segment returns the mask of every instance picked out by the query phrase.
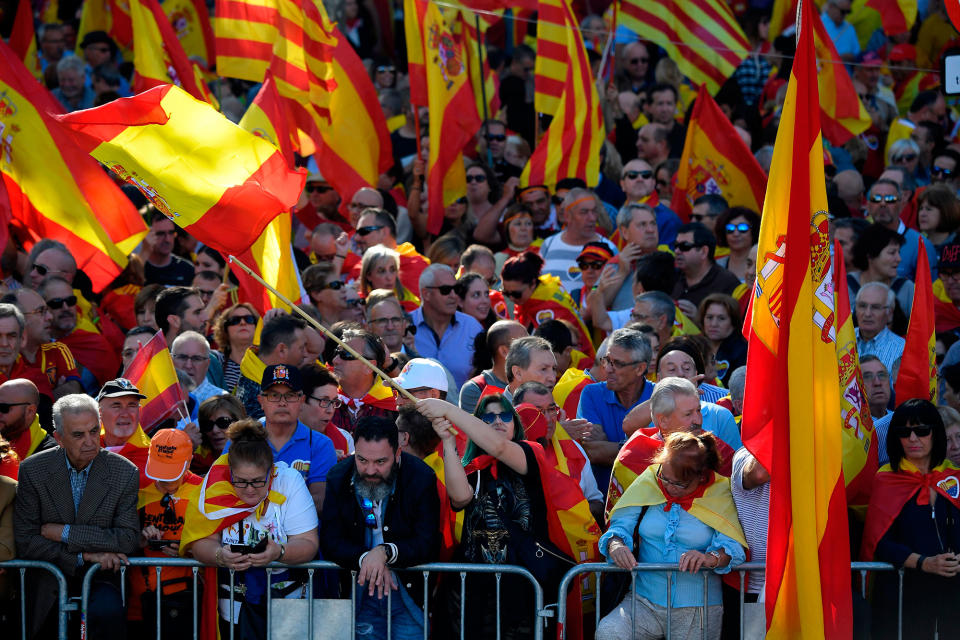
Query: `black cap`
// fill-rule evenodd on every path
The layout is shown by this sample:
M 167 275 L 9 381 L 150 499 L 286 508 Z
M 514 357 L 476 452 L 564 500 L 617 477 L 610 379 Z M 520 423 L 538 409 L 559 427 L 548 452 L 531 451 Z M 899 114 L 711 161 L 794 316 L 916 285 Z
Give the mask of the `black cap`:
M 960 270 L 960 243 L 955 242 L 945 245 L 942 249 L 937 267 L 940 272 L 946 270 L 953 271 Z
M 104 31 L 98 30 L 88 32 L 84 35 L 79 48 L 82 49 L 92 44 L 100 44 L 102 43 L 110 45 L 112 51 L 114 51 L 116 47 L 115 41 Z
M 282 384 L 287 386 L 293 391 L 299 392 L 303 390 L 301 376 L 297 367 L 287 365 L 283 364 L 267 366 L 262 377 L 261 387 L 261 391 L 265 390 L 271 386 L 277 384 Z
M 131 381 L 125 378 L 117 378 L 104 384 L 97 397 L 98 401 L 107 398 L 126 396 L 133 395 L 143 399 L 147 398 Z

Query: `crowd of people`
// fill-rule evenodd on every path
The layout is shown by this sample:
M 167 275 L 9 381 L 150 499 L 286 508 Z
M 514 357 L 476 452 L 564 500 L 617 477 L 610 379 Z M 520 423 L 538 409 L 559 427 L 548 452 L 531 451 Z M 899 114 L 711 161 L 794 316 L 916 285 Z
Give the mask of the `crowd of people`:
M 684 221 L 670 208 L 694 90 L 662 48 L 574 2 L 596 74 L 610 36 L 613 73 L 602 101 L 606 130 L 597 185 L 575 178 L 521 186 L 519 176 L 546 125 L 534 111 L 533 21 L 519 21 L 523 42 L 491 29 L 485 55 L 498 80 L 499 113 L 488 114 L 466 156 L 466 195 L 444 209 L 441 233 L 428 234 L 425 186 L 428 110 L 411 108 L 399 19 L 367 0 L 331 0 L 330 13 L 366 64 L 391 131 L 394 166 L 376 185 L 340 194 L 310 159 L 291 240 L 303 289 L 304 318 L 242 298 L 222 255 L 194 239 L 125 184 L 150 230 L 118 279 L 96 292 L 68 246 L 51 237 L 27 243 L 13 230 L 4 255 L 0 310 L 0 559 L 48 560 L 66 575 L 72 597 L 95 562 L 84 629 L 91 638 L 136 636 L 161 622 L 165 639 L 192 634 L 194 598 L 204 631 L 265 638 L 268 600 L 356 597 L 356 637 L 397 638 L 530 638 L 537 623 L 531 588 L 515 576 L 470 575 L 462 592 L 459 580 L 418 577 L 404 569 L 436 560 L 528 568 L 553 604 L 564 572 L 590 558 L 629 569 L 640 563 L 670 563 L 674 573 L 641 572 L 632 583 L 603 579 L 600 624 L 593 630 L 595 593 L 588 589 L 572 614 L 584 638 L 648 638 L 739 637 L 742 594 L 749 630 L 764 587 L 763 571 L 750 572 L 740 593 L 736 565 L 764 561 L 771 474 L 744 447 L 740 434 L 748 352 L 742 329 L 755 278 L 761 214 L 704 191 Z M 959 622 L 960 476 L 960 120 L 933 70 L 957 37 L 941 0 L 922 1 L 912 30 L 892 34 L 848 0 L 825 0 L 821 18 L 873 123 L 841 147 L 824 142 L 831 237 L 841 246 L 865 392 L 874 426 L 879 466 L 869 507 L 851 511 L 851 558 L 888 562 L 907 571 L 899 592 L 896 574 L 878 575 L 867 603 L 857 599 L 855 629 L 866 637 L 897 637 L 898 593 L 913 637 L 946 637 Z M 795 46 L 790 32 L 769 38 L 771 2 L 732 3 L 753 49 L 715 99 L 767 171 Z M 132 65 L 105 31 L 77 34 L 75 3 L 61 2 L 61 22 L 38 25 L 44 81 L 66 110 L 84 109 L 129 94 Z M 935 308 L 939 402 L 896 399 L 894 389 L 914 301 L 919 251 L 927 251 Z M 55 636 L 58 585 L 49 573 L 29 571 L 23 594 L 13 571 L 0 569 L 0 626 L 17 630 L 23 597 L 28 638 Z M 165 419 L 143 423 L 147 384 L 129 380 L 128 365 L 159 331 L 168 346 L 186 402 Z M 193 558 L 208 566 L 196 588 L 189 567 L 118 571 L 133 556 Z M 257 86 L 221 78 L 218 91 L 224 115 L 238 121 Z M 327 559 L 347 571 L 307 574 L 292 565 Z M 566 513 L 582 546 L 557 535 L 556 513 Z

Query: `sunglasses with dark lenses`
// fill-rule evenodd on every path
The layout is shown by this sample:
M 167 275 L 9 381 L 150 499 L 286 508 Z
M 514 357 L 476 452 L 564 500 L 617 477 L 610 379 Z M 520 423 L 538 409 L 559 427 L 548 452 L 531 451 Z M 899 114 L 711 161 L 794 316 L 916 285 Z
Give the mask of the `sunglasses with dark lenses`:
M 911 434 L 915 434 L 919 437 L 928 437 L 932 432 L 932 427 L 928 425 L 905 425 L 893 428 L 894 434 L 899 438 L 909 438 Z
M 877 203 L 886 203 L 890 204 L 898 202 L 900 198 L 896 195 L 891 194 L 887 195 L 875 194 L 869 197 L 870 202 Z
M 425 287 L 431 289 L 435 289 L 442 295 L 448 295 L 455 290 L 455 285 L 440 285 L 438 286 L 431 286 Z
M 233 327 L 243 323 L 251 325 L 255 325 L 258 319 L 252 314 L 246 314 L 248 315 L 230 316 L 225 322 L 225 327 Z
M 332 187 L 328 186 L 320 185 L 308 185 L 305 189 L 307 193 L 312 193 L 317 192 L 321 194 L 327 193 L 327 192 L 332 190 Z
M 725 228 L 726 232 L 729 233 L 737 232 L 742 233 L 748 233 L 751 229 L 751 225 L 748 223 L 739 223 L 737 224 L 727 224 Z
M 172 503 L 173 496 L 170 494 L 165 494 L 159 503 L 163 509 L 162 520 L 164 525 L 176 525 L 178 522 L 176 511 Z
M 0 413 L 5 414 L 9 413 L 12 407 L 19 406 L 24 406 L 32 403 L 26 402 L 17 402 L 15 403 L 0 403 Z
M 511 291 L 503 290 L 502 293 L 506 296 L 516 300 L 520 300 L 524 295 L 522 291 Z
M 370 225 L 357 228 L 356 230 L 356 234 L 364 237 L 374 232 L 384 228 L 384 225 Z
M 629 171 L 625 171 L 623 175 L 624 178 L 632 180 L 636 179 L 640 177 L 644 179 L 650 179 L 653 175 L 653 170 L 642 170 L 638 171 L 634 170 Z
M 365 527 L 372 529 L 376 529 L 378 525 L 376 515 L 374 512 L 374 506 L 373 501 L 368 498 L 363 498 L 361 501 L 361 507 L 363 514 Z
M 635 65 L 642 62 L 643 63 L 647 63 L 649 60 L 649 58 L 633 58 L 628 61 L 631 65 Z
M 347 307 L 352 308 L 357 307 L 361 307 L 365 305 L 365 300 L 358 298 L 356 299 L 350 299 L 346 300 Z
M 337 348 L 334 353 L 334 357 L 338 357 L 343 361 L 354 361 L 358 358 L 353 354 L 341 348 Z
M 602 270 L 605 265 L 605 262 L 595 261 L 578 261 L 577 264 L 581 271 L 593 270 L 596 271 Z
M 47 301 L 47 306 L 53 310 L 57 310 L 65 306 L 72 307 L 77 304 L 77 297 L 74 295 L 71 296 L 51 299 Z
M 485 183 L 487 180 L 486 174 L 477 174 L 475 175 L 466 175 L 466 183 L 471 183 L 475 182 L 479 184 Z
M 513 418 L 512 414 L 504 412 L 505 413 L 485 412 L 478 417 L 486 423 L 492 425 L 498 420 L 505 424 L 508 424 L 512 422 Z
M 676 245 L 676 249 L 684 252 L 689 251 L 701 245 L 695 243 L 687 242 L 678 242 Z
M 932 176 L 941 176 L 948 177 L 954 174 L 954 170 L 941 167 L 935 165 L 930 169 Z
M 345 283 L 340 280 L 334 280 L 327 283 L 317 286 L 315 290 L 320 291 L 327 289 L 337 291 L 344 287 Z
M 917 154 L 908 154 L 900 156 L 893 158 L 895 164 L 901 164 L 914 161 L 917 157 Z
M 41 276 L 46 276 L 51 270 L 50 268 L 38 263 L 35 263 L 32 268 Z
M 468 204 L 467 203 L 467 198 L 465 197 L 461 197 L 455 201 L 455 204 L 464 205 Z
M 214 420 L 201 420 L 199 424 L 199 430 L 203 433 L 207 433 L 211 431 L 215 428 L 218 428 L 225 431 L 236 419 L 227 416 L 223 416 Z
M 501 142 L 505 141 L 507 136 L 504 134 L 487 134 L 485 138 L 489 141 L 496 141 Z

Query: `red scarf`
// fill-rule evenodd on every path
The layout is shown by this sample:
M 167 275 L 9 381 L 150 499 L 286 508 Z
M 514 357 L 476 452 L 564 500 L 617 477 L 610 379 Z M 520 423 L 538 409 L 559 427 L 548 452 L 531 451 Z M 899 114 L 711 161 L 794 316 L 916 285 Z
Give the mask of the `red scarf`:
M 702 497 L 707 489 L 715 480 L 717 474 L 711 474 L 711 479 L 707 482 L 700 484 L 696 491 L 681 498 L 673 498 L 664 485 L 659 476 L 655 479 L 666 501 L 664 511 L 669 512 L 674 504 L 678 505 L 688 512 L 695 499 Z

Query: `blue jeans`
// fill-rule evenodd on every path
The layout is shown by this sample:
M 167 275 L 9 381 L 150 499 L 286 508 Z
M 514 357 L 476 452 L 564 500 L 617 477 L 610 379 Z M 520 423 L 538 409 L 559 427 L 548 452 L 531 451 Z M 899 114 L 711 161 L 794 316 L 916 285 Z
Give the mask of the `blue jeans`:
M 367 586 L 356 585 L 356 638 L 361 639 L 387 639 L 388 600 L 386 594 L 381 598 L 368 595 Z M 397 591 L 392 591 L 390 602 L 392 640 L 418 640 L 423 638 L 424 626 L 423 611 L 415 604 L 401 583 Z

